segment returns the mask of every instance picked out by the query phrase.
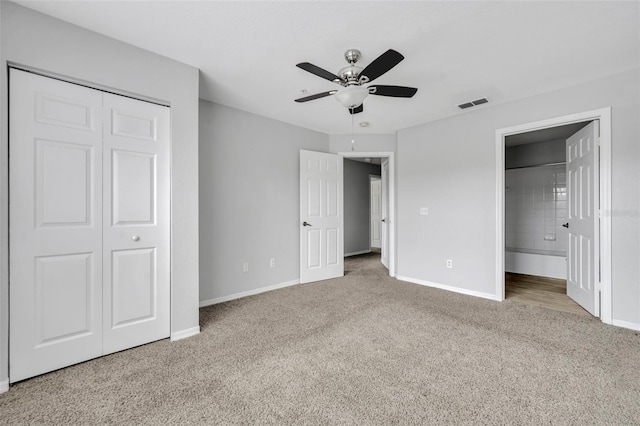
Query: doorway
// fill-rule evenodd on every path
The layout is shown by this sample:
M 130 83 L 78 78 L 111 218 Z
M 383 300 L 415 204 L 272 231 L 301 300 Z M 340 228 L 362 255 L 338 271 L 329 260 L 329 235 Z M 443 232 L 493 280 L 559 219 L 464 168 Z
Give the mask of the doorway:
M 505 138 L 505 298 L 510 300 L 567 312 L 588 313 L 567 294 L 567 257 L 569 238 L 568 200 L 571 199 L 567 179 L 567 140 L 594 121 L 571 124 L 510 135 Z
M 390 276 L 395 276 L 395 252 L 396 248 L 395 233 L 395 187 L 394 152 L 339 152 L 338 154 L 347 159 L 355 159 L 377 158 L 381 159 L 381 179 L 383 188 L 382 195 L 382 208 L 381 257 L 381 261 L 389 271 Z
M 505 281 L 505 271 L 513 273 L 514 265 L 523 269 L 514 271 L 530 281 L 533 275 L 546 275 L 548 280 L 558 280 L 569 279 L 569 294 L 596 316 L 600 316 L 603 322 L 611 322 L 610 261 L 610 221 L 598 212 L 610 209 L 610 110 L 609 108 L 496 130 L 497 176 L 497 294 L 499 300 L 504 300 L 506 293 L 506 282 L 513 283 L 514 275 L 508 275 Z M 506 151 L 520 145 L 521 152 L 529 148 L 520 142 L 540 137 L 549 139 L 545 135 L 554 134 L 556 140 L 562 140 L 580 129 L 588 127 L 599 134 L 600 144 L 595 146 L 592 158 L 593 170 L 590 178 L 580 170 L 576 173 L 572 168 L 576 162 L 573 153 L 569 160 L 570 166 L 565 166 L 562 161 L 540 161 L 538 165 L 525 163 L 542 157 L 534 155 L 509 156 Z M 530 191 L 535 179 L 540 179 L 539 195 L 544 197 L 544 178 L 551 198 L 545 202 L 541 198 L 538 212 L 532 211 L 526 213 L 526 218 L 520 223 L 514 223 L 514 191 L 534 207 L 536 201 L 533 192 L 522 196 L 522 186 L 528 186 Z M 570 203 L 575 213 L 576 206 L 580 207 L 580 199 L 564 199 L 573 184 L 573 195 L 584 194 L 585 203 L 591 210 L 591 232 L 587 235 L 582 235 L 582 213 L 572 214 L 565 204 Z M 578 289 L 585 281 L 590 291 L 586 298 L 575 292 L 576 276 L 578 276 Z M 576 271 L 583 261 L 583 254 L 588 252 L 593 256 L 584 272 Z M 553 212 L 553 223 L 539 223 Z M 567 250 L 567 264 L 563 265 L 564 257 L 557 255 Z M 542 283 L 542 286 L 551 289 L 558 283 Z M 535 273 L 535 267 L 542 268 L 541 274 Z M 582 181 L 592 184 L 582 187 Z M 513 229 L 519 226 L 527 229 Z M 563 146 L 559 151 L 566 151 Z M 565 167 L 570 171 L 568 176 Z M 548 207 L 546 214 L 543 209 Z

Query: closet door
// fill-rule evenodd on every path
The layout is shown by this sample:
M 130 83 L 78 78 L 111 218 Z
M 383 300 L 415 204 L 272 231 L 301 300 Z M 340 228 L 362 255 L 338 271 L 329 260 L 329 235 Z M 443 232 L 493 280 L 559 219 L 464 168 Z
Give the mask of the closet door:
M 104 317 L 104 354 L 109 353 L 168 337 L 170 332 L 170 269 L 169 238 L 170 234 L 169 165 L 170 110 L 166 107 L 104 93 L 104 230 L 104 278 L 103 295 Z
M 10 207 L 10 377 L 13 382 L 102 355 L 102 92 L 13 69 L 10 73 Z

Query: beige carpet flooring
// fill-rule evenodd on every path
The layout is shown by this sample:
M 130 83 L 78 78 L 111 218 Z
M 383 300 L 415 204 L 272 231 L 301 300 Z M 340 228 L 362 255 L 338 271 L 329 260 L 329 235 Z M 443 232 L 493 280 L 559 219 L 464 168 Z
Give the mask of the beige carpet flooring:
M 640 425 L 640 333 L 605 325 L 596 319 L 508 301 L 499 303 L 389 279 L 375 255 L 365 255 L 347 259 L 345 278 L 295 286 L 201 309 L 201 335 L 176 342 L 162 341 L 114 354 L 18 383 L 0 397 L 0 424 L 272 424 L 277 425 L 506 424 Z

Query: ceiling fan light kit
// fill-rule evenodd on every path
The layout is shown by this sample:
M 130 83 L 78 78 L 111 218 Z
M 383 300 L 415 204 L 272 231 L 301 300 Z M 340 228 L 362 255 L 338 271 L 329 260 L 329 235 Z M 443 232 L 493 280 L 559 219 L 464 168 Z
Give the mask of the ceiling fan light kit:
M 369 93 L 368 89 L 366 87 L 353 85 L 342 88 L 335 93 L 335 99 L 339 102 L 345 107 L 351 109 L 360 106 Z
M 342 86 L 340 90 L 333 90 L 295 99 L 299 103 L 334 95 L 337 101 L 347 108 L 352 115 L 363 111 L 363 102 L 369 94 L 374 95 L 391 97 L 410 98 L 417 92 L 417 88 L 401 86 L 379 85 L 364 86 L 386 73 L 404 59 L 402 55 L 393 49 L 389 49 L 364 68 L 354 64 L 360 59 L 361 53 L 358 49 L 350 49 L 345 52 L 345 60 L 350 64 L 341 69 L 337 75 L 307 62 L 296 64 L 299 68 L 325 79 Z

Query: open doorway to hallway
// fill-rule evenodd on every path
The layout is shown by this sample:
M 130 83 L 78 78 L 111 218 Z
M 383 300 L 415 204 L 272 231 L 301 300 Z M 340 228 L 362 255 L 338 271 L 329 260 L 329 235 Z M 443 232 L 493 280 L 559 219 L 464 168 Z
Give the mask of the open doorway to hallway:
M 344 205 L 345 209 L 344 240 L 344 250 L 345 256 L 356 255 L 364 253 L 379 252 L 381 262 L 388 270 L 390 276 L 395 276 L 395 266 L 394 191 L 393 152 L 339 152 L 344 158 L 345 169 L 344 184 Z M 349 168 L 359 170 L 358 175 L 350 176 Z M 358 182 L 357 189 L 351 180 L 352 178 Z M 360 242 L 358 246 L 352 244 L 355 240 Z M 379 193 L 371 192 L 376 190 L 379 186 Z M 360 215 L 350 214 L 354 211 Z
M 380 228 L 381 215 L 380 211 L 381 205 L 380 199 L 381 191 L 381 162 L 379 158 L 363 158 L 343 159 L 344 181 L 344 256 L 348 257 L 371 252 L 372 247 L 381 246 L 379 239 L 376 245 L 372 231 L 376 226 Z M 377 184 L 373 184 L 372 179 L 377 179 Z M 377 211 L 377 218 L 371 215 Z M 371 191 L 378 189 L 376 194 Z

